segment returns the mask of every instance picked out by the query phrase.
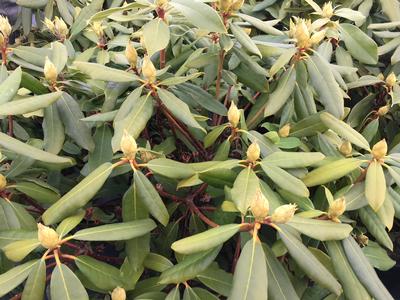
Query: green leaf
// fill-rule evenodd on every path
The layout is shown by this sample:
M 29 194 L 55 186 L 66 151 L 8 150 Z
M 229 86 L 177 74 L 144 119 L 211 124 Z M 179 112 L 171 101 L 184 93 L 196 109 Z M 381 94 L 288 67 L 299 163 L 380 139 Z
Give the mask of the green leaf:
M 185 257 L 182 261 L 177 264 L 163 272 L 160 277 L 159 284 L 164 284 L 181 283 L 186 281 L 192 279 L 205 270 L 214 260 L 220 251 L 221 247 L 217 247 L 217 248 L 195 254 L 190 255 Z
M 200 124 L 196 121 L 189 109 L 188 105 L 179 99 L 172 93 L 164 89 L 159 89 L 158 94 L 162 102 L 169 111 L 177 118 L 187 125 L 191 127 L 200 129 L 200 130 L 204 131 Z
M 294 216 L 287 224 L 294 228 L 298 231 L 308 236 L 317 240 L 323 241 L 334 240 L 341 240 L 349 236 L 350 232 L 352 231 L 352 227 L 350 225 L 337 223 L 327 220 L 308 219 Z
M 321 286 L 327 289 L 336 295 L 340 295 L 342 292 L 341 286 L 332 275 L 317 259 L 303 244 L 300 240 L 296 237 L 287 229 L 286 225 L 281 224 L 280 226 L 279 235 L 286 246 L 291 256 L 297 263 L 301 268 L 307 275 L 309 277 Z
M 386 250 L 382 248 L 379 244 L 370 240 L 369 240 L 367 245 L 361 249 L 363 252 L 372 266 L 382 271 L 386 271 L 392 268 L 396 263 L 396 261 L 392 260 L 389 256 Z
M 37 232 L 35 231 L 30 231 L 22 229 L 8 229 L 6 230 L 0 231 L 0 248 L 2 248 L 7 245 L 16 241 L 22 240 L 33 239 L 37 237 Z
M 80 281 L 76 275 L 64 264 L 60 264 L 55 267 L 52 274 L 50 284 L 50 289 L 51 299 L 64 300 L 71 300 L 75 299 L 84 300 L 89 300 L 88 294 Z
M 144 266 L 148 269 L 161 273 L 170 268 L 173 266 L 172 262 L 163 256 L 155 253 L 149 253 L 146 258 L 144 262 Z
M 243 215 L 245 215 L 251 203 L 254 198 L 259 187 L 259 180 L 257 176 L 253 170 L 249 166 L 240 172 L 235 181 L 232 190 L 231 189 L 232 199 L 238 209 Z
M 214 32 L 225 33 L 226 29 L 220 17 L 216 11 L 206 4 L 200 1 L 191 1 L 190 3 L 184 0 L 173 0 L 169 3 L 182 14 L 188 21 L 200 29 L 209 30 L 207 31 Z
M 385 199 L 386 195 L 386 182 L 382 166 L 379 161 L 373 160 L 369 165 L 367 170 L 365 182 L 365 196 L 368 201 L 369 205 L 376 211 L 378 211 L 382 205 Z
M 359 216 L 362 222 L 367 229 L 370 234 L 381 244 L 387 248 L 391 250 L 393 249 L 393 243 L 385 229 L 385 225 L 381 221 L 377 214 L 368 206 L 359 209 Z
M 97 287 L 101 290 L 107 291 L 111 291 L 118 286 L 122 286 L 122 282 L 120 276 L 120 272 L 117 268 L 106 263 L 100 261 L 88 256 L 78 256 L 74 261 L 76 265 L 85 277 L 89 280 Z
M 319 100 L 324 106 L 326 110 L 337 118 L 341 118 L 344 114 L 344 105 L 343 94 L 338 84 L 335 79 L 328 62 L 323 58 L 322 58 L 316 53 L 307 59 L 307 69 L 309 73 L 311 79 L 311 83 L 314 88 L 319 96 Z
M 101 188 L 113 170 L 113 165 L 110 163 L 106 163 L 100 166 L 56 202 L 51 207 L 46 210 L 42 216 L 43 222 L 47 225 L 56 223 L 62 220 L 63 218 L 75 213 L 75 211 L 84 206 L 92 199 Z
M 230 224 L 216 227 L 203 232 L 177 241 L 172 244 L 171 248 L 178 253 L 187 254 L 208 250 L 216 247 L 228 240 L 234 235 L 238 232 L 241 226 L 240 224 Z
M 168 212 L 162 200 L 150 181 L 143 173 L 139 171 L 135 171 L 133 176 L 135 182 L 135 186 L 138 196 L 145 205 L 150 213 L 162 224 L 165 226 L 168 224 L 169 216 Z
M 104 2 L 104 0 L 93 0 L 90 4 L 82 8 L 82 9 L 79 14 L 76 18 L 70 29 L 70 37 L 72 40 L 75 39 L 78 34 L 84 29 L 88 26 L 88 20 L 96 13 L 101 10 Z
M 197 275 L 197 279 L 203 283 L 204 285 L 222 295 L 228 297 L 232 288 L 232 282 L 233 278 L 232 274 L 225 271 L 221 269 L 211 266 L 209 268 Z
M 138 76 L 132 73 L 104 66 L 104 65 L 93 63 L 75 61 L 74 64 L 80 71 L 86 74 L 95 80 L 107 81 L 118 82 L 134 82 L 139 80 Z
M 252 299 L 260 299 L 260 295 L 265 295 L 263 296 L 266 300 L 268 293 L 268 283 L 267 270 L 265 256 L 263 249 L 259 240 L 253 238 L 246 243 L 243 248 L 236 266 L 233 281 L 231 293 L 229 299 L 235 300 Z
M 292 66 L 290 66 L 281 77 L 278 82 L 277 86 L 273 92 L 269 96 L 268 100 L 266 104 L 264 113 L 264 117 L 270 116 L 276 114 L 284 105 L 292 93 L 294 89 L 296 81 L 296 73 L 295 68 Z
M 378 215 L 382 222 L 387 228 L 390 231 L 392 229 L 395 215 L 395 210 L 393 204 L 393 200 L 390 194 L 386 191 L 385 199 L 382 205 L 378 211 L 377 210 L 377 215 Z
M 22 70 L 20 66 L 17 69 L 12 72 L 10 76 L 7 77 L 0 85 L 0 108 L 2 104 L 3 104 L 11 101 L 17 93 L 21 83 L 22 74 Z
M 285 269 L 282 264 L 275 256 L 275 255 L 269 246 L 262 244 L 265 256 L 267 266 L 268 288 L 268 297 L 273 300 L 293 300 L 300 299 L 296 293 L 296 292 Z
M 116 223 L 98 226 L 91 228 L 83 229 L 77 232 L 72 237 L 77 240 L 90 241 L 109 241 L 128 240 L 136 237 L 141 236 L 153 230 L 156 226 L 153 220 L 149 219 L 144 219 L 135 221 L 120 223 Z
M 56 101 L 62 96 L 62 92 L 55 92 L 47 94 L 25 98 L 21 100 L 17 100 L 1 104 L 0 105 L 0 115 L 20 115 L 28 113 L 33 112 L 46 107 L 50 105 Z
M 217 126 L 210 131 L 206 136 L 204 139 L 204 144 L 205 148 L 207 148 L 213 145 L 215 142 L 224 131 L 227 127 L 227 125 L 219 125 L 221 126 Z
M 339 159 L 328 163 L 322 166 L 317 168 L 310 172 L 305 176 L 302 179 L 305 185 L 309 187 L 315 186 L 323 184 L 339 179 L 344 176 L 358 168 L 361 165 L 362 161 L 354 158 L 347 159 Z
M 71 216 L 64 219 L 58 226 L 56 230 L 56 231 L 59 235 L 61 239 L 73 229 L 80 224 L 84 217 L 85 217 L 86 211 L 82 209 L 83 210 L 80 210 L 75 214 Z
M 22 260 L 31 252 L 37 248 L 40 244 L 36 237 L 35 239 L 23 240 L 17 241 L 9 244 L 2 248 L 3 251 L 7 258 L 11 260 L 11 261 L 18 262 Z
M 17 182 L 14 186 L 15 189 L 25 194 L 40 203 L 49 204 L 51 204 L 57 201 L 60 197 L 59 193 L 54 190 L 43 185 L 41 185 L 35 182 L 25 181 L 21 181 L 23 182 Z
M 325 158 L 323 154 L 319 152 L 288 152 L 281 151 L 272 153 L 264 158 L 261 163 L 266 163 L 269 165 L 273 165 L 282 168 L 299 168 L 311 166 L 317 163 Z
M 301 197 L 309 197 L 309 191 L 304 183 L 299 179 L 282 169 L 278 167 L 262 161 L 261 166 L 264 172 L 276 185 L 285 190 L 289 191 L 294 194 Z
M 372 297 L 376 299 L 393 299 L 389 292 L 380 280 L 378 276 L 373 268 L 368 261 L 361 249 L 356 242 L 353 237 L 349 237 L 342 241 L 343 248 L 349 262 L 353 270 L 357 276 L 360 281 L 364 286 Z
M 344 195 L 346 203 L 346 211 L 349 211 L 358 209 L 367 205 L 368 205 L 368 202 L 365 197 L 365 184 L 366 183 L 362 182 L 353 185 L 348 192 Z
M 4 296 L 22 283 L 28 276 L 33 268 L 39 261 L 40 260 L 32 260 L 30 261 L 25 263 L 17 266 L 0 275 L 0 297 Z
M 376 43 L 360 29 L 352 24 L 342 23 L 340 25 L 341 33 L 341 37 L 345 44 L 347 49 L 353 57 L 357 59 L 362 63 L 374 65 L 378 62 L 378 48 Z
M 179 179 L 183 179 L 188 178 L 194 175 L 195 171 L 186 164 L 181 163 L 170 159 L 162 158 L 157 159 L 153 159 L 147 163 L 147 167 L 152 171 L 157 174 L 159 174 L 168 178 Z
M 44 109 L 44 117 L 42 125 L 43 129 L 44 139 L 44 149 L 48 152 L 55 154 L 58 154 L 61 150 L 63 146 L 65 138 L 65 129 L 63 124 L 61 118 L 60 114 L 57 108 L 57 104 L 52 104 Z
M 41 259 L 32 269 L 25 284 L 21 299 L 28 300 L 42 300 L 44 297 L 46 282 L 46 263 L 44 259 Z
M 347 258 L 343 248 L 340 242 L 336 241 L 330 241 L 325 243 L 328 249 L 329 255 L 334 263 L 332 264 L 335 271 L 335 273 L 343 287 L 345 297 L 348 299 L 371 299 L 368 293 L 358 279 L 351 266 Z
M 19 6 L 27 8 L 36 8 L 34 9 L 45 7 L 49 0 L 16 0 L 15 4 L 16 3 Z
M 147 52 L 150 57 L 157 52 L 167 47 L 169 43 L 170 37 L 170 33 L 168 25 L 160 18 L 156 18 L 145 24 L 142 28 L 144 41 L 145 43 Z
M 262 56 L 259 49 L 257 47 L 253 40 L 246 33 L 242 28 L 234 23 L 231 23 L 229 27 L 231 31 L 236 38 L 242 46 L 246 49 L 252 54 L 254 54 L 261 58 Z

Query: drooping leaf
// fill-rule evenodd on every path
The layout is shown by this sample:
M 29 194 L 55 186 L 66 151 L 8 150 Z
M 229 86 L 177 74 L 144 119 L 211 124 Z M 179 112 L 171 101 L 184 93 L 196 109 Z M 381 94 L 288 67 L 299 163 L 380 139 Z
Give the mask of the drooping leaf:
M 61 264 L 56 266 L 52 273 L 50 284 L 50 293 L 52 299 L 68 300 L 77 299 L 88 300 L 89 298 L 87 293 L 81 282 L 70 268 L 63 264 Z

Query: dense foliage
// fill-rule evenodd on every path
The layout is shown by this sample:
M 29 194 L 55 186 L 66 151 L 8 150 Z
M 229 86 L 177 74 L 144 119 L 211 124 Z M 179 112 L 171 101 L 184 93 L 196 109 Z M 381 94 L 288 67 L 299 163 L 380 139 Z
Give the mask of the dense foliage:
M 375 268 L 384 271 L 393 267 L 394 238 L 389 231 L 398 229 L 396 218 L 400 217 L 400 87 L 396 76 L 400 71 L 400 6 L 397 0 L 363 0 L 326 2 L 309 0 L 221 0 L 217 1 L 185 0 L 138 0 L 126 3 L 122 0 L 16 0 L 20 7 L 18 19 L 12 28 L 6 17 L 0 17 L 0 48 L 3 62 L 0 72 L 1 157 L 0 192 L 0 296 L 4 299 L 174 299 L 393 299 L 375 272 Z

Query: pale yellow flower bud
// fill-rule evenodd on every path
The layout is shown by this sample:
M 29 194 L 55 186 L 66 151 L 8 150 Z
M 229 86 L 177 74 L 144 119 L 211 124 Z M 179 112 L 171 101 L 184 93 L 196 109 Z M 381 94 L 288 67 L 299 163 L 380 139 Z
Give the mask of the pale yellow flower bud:
M 321 31 L 316 32 L 311 36 L 310 41 L 310 42 L 312 45 L 320 43 L 324 38 L 325 36 L 325 30 L 321 30 Z
M 236 11 L 240 10 L 242 7 L 244 3 L 244 0 L 236 0 L 236 2 L 235 0 L 231 6 L 231 10 Z
M 55 34 L 55 25 L 50 19 L 46 18 L 45 17 L 43 24 L 44 22 L 44 24 L 48 29 L 51 33 Z
M 162 7 L 163 6 L 167 3 L 168 3 L 168 0 L 156 0 L 155 3 L 158 7 Z
M 137 63 L 137 59 L 138 57 L 136 49 L 134 48 L 130 42 L 129 41 L 126 47 L 125 54 L 125 55 L 129 63 L 132 68 L 136 68 Z
M 390 88 L 394 86 L 397 80 L 397 77 L 396 76 L 393 72 L 389 74 L 386 78 L 386 86 Z
M 283 224 L 288 222 L 293 218 L 294 214 L 297 209 L 297 205 L 295 204 L 288 204 L 277 207 L 271 217 L 271 222 L 280 224 L 279 223 Z
M 321 16 L 325 18 L 326 18 L 330 19 L 333 15 L 334 11 L 332 4 L 332 2 L 330 1 L 328 2 L 323 5 L 322 12 Z
M 7 181 L 5 176 L 1 174 L 0 175 L 0 191 L 3 191 L 5 188 L 7 184 Z
M 144 76 L 150 83 L 154 83 L 156 79 L 156 69 L 153 64 L 151 60 L 148 55 L 145 55 L 143 59 L 142 69 L 142 73 Z
M 269 203 L 268 201 L 261 191 L 262 190 L 257 190 L 256 194 L 254 198 L 250 204 L 250 209 L 253 215 L 257 221 L 262 221 L 268 216 L 269 210 Z
M 336 222 L 340 222 L 341 221 L 337 218 L 340 216 L 345 212 L 346 208 L 346 202 L 344 197 L 340 197 L 332 202 L 329 207 L 328 212 L 328 216 L 332 221 Z
M 0 48 L 6 47 L 5 46 L 5 41 L 4 37 L 2 33 L 0 33 Z
M 378 79 L 384 81 L 385 79 L 384 75 L 382 74 L 384 73 L 379 73 L 377 77 Z
M 41 244 L 44 248 L 51 249 L 56 248 L 58 245 L 60 240 L 58 234 L 55 230 L 40 223 L 37 224 L 38 230 L 38 239 Z
M 289 123 L 287 124 L 286 124 L 281 128 L 279 129 L 278 133 L 280 137 L 287 137 L 289 136 L 291 127 Z
M 137 144 L 134 138 L 125 130 L 123 135 L 121 139 L 120 146 L 121 150 L 123 153 L 125 158 L 129 159 L 130 160 L 135 159 L 135 158 L 137 151 Z
M 58 73 L 56 68 L 54 64 L 50 61 L 48 57 L 47 56 L 45 60 L 44 73 L 46 80 L 52 83 L 54 83 L 57 79 Z
M 345 141 L 340 145 L 339 149 L 340 153 L 344 155 L 345 156 L 350 156 L 352 153 L 352 146 L 350 142 L 349 141 Z
M 59 39 L 63 40 L 68 36 L 69 32 L 69 30 L 66 24 L 62 18 L 58 18 L 56 15 L 54 22 L 54 26 L 55 34 Z
M 257 161 L 260 157 L 260 148 L 258 144 L 258 143 L 255 142 L 250 145 L 247 150 L 247 160 L 251 162 L 253 162 Z
M 390 105 L 385 105 L 387 106 L 383 106 L 378 109 L 378 112 L 377 112 L 379 116 L 383 116 L 387 114 L 390 109 Z
M 375 144 L 372 149 L 372 154 L 375 159 L 378 160 L 382 159 L 387 153 L 388 147 L 385 139 L 382 139 L 382 140 Z
M 0 32 L 5 36 L 3 37 L 8 38 L 10 35 L 12 31 L 12 28 L 7 17 L 0 16 Z
M 289 32 L 288 34 L 290 38 L 294 38 L 296 33 L 296 26 L 295 21 L 294 23 L 292 19 L 290 19 L 290 23 Z
M 241 115 L 240 111 L 237 107 L 235 103 L 232 101 L 229 109 L 227 115 L 229 121 L 232 126 L 232 127 L 236 128 L 237 127 L 240 120 L 240 115 Z
M 124 289 L 120 287 L 117 287 L 112 291 L 111 296 L 111 300 L 125 300 L 126 298 L 126 294 L 125 289 Z
M 297 44 L 298 48 L 309 48 L 310 46 L 310 34 L 306 21 L 303 19 L 299 19 L 296 25 L 295 38 L 297 40 Z
M 91 24 L 91 28 L 94 33 L 99 37 L 101 37 L 105 34 L 104 33 L 103 27 L 101 22 L 94 22 Z
M 229 11 L 232 4 L 232 0 L 220 0 L 219 3 L 219 7 L 220 11 L 227 12 Z

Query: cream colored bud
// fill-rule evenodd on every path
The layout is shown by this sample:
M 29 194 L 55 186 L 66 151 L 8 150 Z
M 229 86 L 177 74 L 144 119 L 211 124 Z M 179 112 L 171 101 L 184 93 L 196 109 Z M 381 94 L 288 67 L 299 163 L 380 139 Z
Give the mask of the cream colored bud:
M 252 30 L 251 28 L 243 28 L 243 31 L 248 35 L 250 35 Z
M 125 54 L 125 55 L 129 63 L 132 68 L 136 68 L 138 55 L 136 50 L 129 41 L 126 47 Z
M 134 138 L 125 130 L 123 135 L 121 139 L 120 148 L 124 155 L 124 157 L 130 160 L 135 159 L 135 158 L 137 151 L 137 144 Z
M 251 144 L 250 145 L 247 150 L 247 160 L 251 162 L 255 162 L 256 161 L 260 158 L 260 148 L 257 142 Z
M 393 72 L 389 74 L 386 78 L 386 86 L 390 88 L 394 86 L 397 80 L 397 77 L 396 76 Z
M 101 22 L 94 22 L 91 24 L 91 28 L 94 33 L 95 31 L 95 33 L 98 37 L 102 37 L 104 34 L 104 32 L 103 27 Z
M 44 248 L 51 249 L 56 248 L 58 245 L 60 240 L 58 234 L 55 230 L 40 223 L 37 224 L 38 230 L 38 239 L 41 244 Z
M 330 1 L 328 2 L 323 5 L 322 12 L 321 16 L 325 18 L 326 18 L 330 19 L 333 15 L 334 11 L 332 4 L 332 2 Z
M 269 203 L 265 196 L 263 194 L 260 189 L 258 189 L 254 198 L 250 204 L 250 209 L 253 215 L 257 221 L 261 221 L 265 219 L 268 215 L 269 211 Z
M 0 191 L 3 191 L 5 188 L 7 184 L 7 181 L 5 176 L 1 174 L 0 175 Z
M 290 19 L 290 25 L 288 34 L 290 38 L 294 38 L 295 36 L 296 30 L 296 26 L 295 21 L 294 23 L 292 19 Z
M 384 73 L 379 73 L 377 77 L 378 79 L 384 81 L 385 79 L 384 75 L 382 74 Z
M 372 152 L 371 152 L 374 158 L 378 160 L 382 159 L 387 153 L 388 147 L 385 139 L 382 139 L 382 140 L 375 144 L 372 149 Z
M 320 43 L 324 38 L 326 33 L 325 30 L 321 30 L 321 31 L 316 32 L 311 36 L 310 41 L 310 42 L 312 45 Z
M 44 24 L 48 29 L 51 33 L 55 34 L 55 25 L 50 19 L 46 18 L 45 17 L 43 24 L 44 22 Z
M 387 114 L 390 109 L 390 105 L 385 105 L 387 106 L 383 106 L 378 109 L 378 112 L 377 112 L 379 116 L 383 116 Z
M 231 10 L 236 11 L 240 10 L 242 7 L 244 3 L 244 0 L 236 0 L 236 2 L 235 0 L 231 6 Z
M 294 214 L 297 209 L 297 205 L 295 204 L 288 204 L 277 207 L 271 217 L 271 222 L 280 224 L 279 223 L 283 224 L 288 222 L 293 218 Z
M 5 41 L 4 37 L 2 33 L 0 33 L 0 48 L 6 47 L 5 46 Z
M 151 83 L 154 83 L 156 79 L 156 69 L 153 64 L 149 56 L 147 55 L 145 55 L 143 59 L 142 69 L 142 73 L 145 78 Z
M 328 212 L 328 216 L 332 221 L 336 222 L 340 222 L 341 221 L 337 218 L 340 216 L 345 212 L 346 208 L 346 202 L 344 197 L 340 197 L 332 202 L 329 207 Z
M 236 104 L 232 101 L 229 109 L 227 115 L 229 121 L 232 126 L 232 127 L 236 128 L 238 126 L 240 119 L 241 114 L 239 109 L 237 108 Z
M 280 137 L 287 137 L 289 136 L 291 127 L 289 123 L 287 124 L 286 124 L 282 127 L 279 129 L 278 133 Z
M 60 39 L 63 40 L 68 36 L 69 32 L 69 30 L 66 24 L 62 18 L 58 18 L 56 15 L 54 22 L 55 35 Z
M 125 300 L 126 298 L 126 294 L 125 289 L 124 289 L 120 287 L 117 287 L 112 291 L 111 296 L 111 300 Z
M 168 0 L 156 0 L 155 3 L 158 7 L 162 7 L 163 6 L 167 3 L 168 3 Z
M 7 17 L 0 16 L 0 32 L 5 36 L 3 37 L 8 38 L 10 35 L 12 31 L 12 28 Z
M 349 141 L 345 141 L 340 145 L 339 149 L 340 153 L 347 157 L 348 155 L 349 157 L 352 153 L 352 146 L 350 142 Z
M 232 4 L 232 0 L 219 0 L 219 10 L 223 12 L 229 12 L 230 8 Z
M 309 48 L 310 46 L 310 34 L 307 23 L 306 22 L 304 19 L 299 19 L 296 25 L 295 37 L 297 41 L 297 47 L 300 48 Z
M 50 61 L 48 57 L 47 56 L 45 60 L 44 73 L 46 80 L 52 83 L 54 83 L 57 79 L 58 74 L 55 65 Z

